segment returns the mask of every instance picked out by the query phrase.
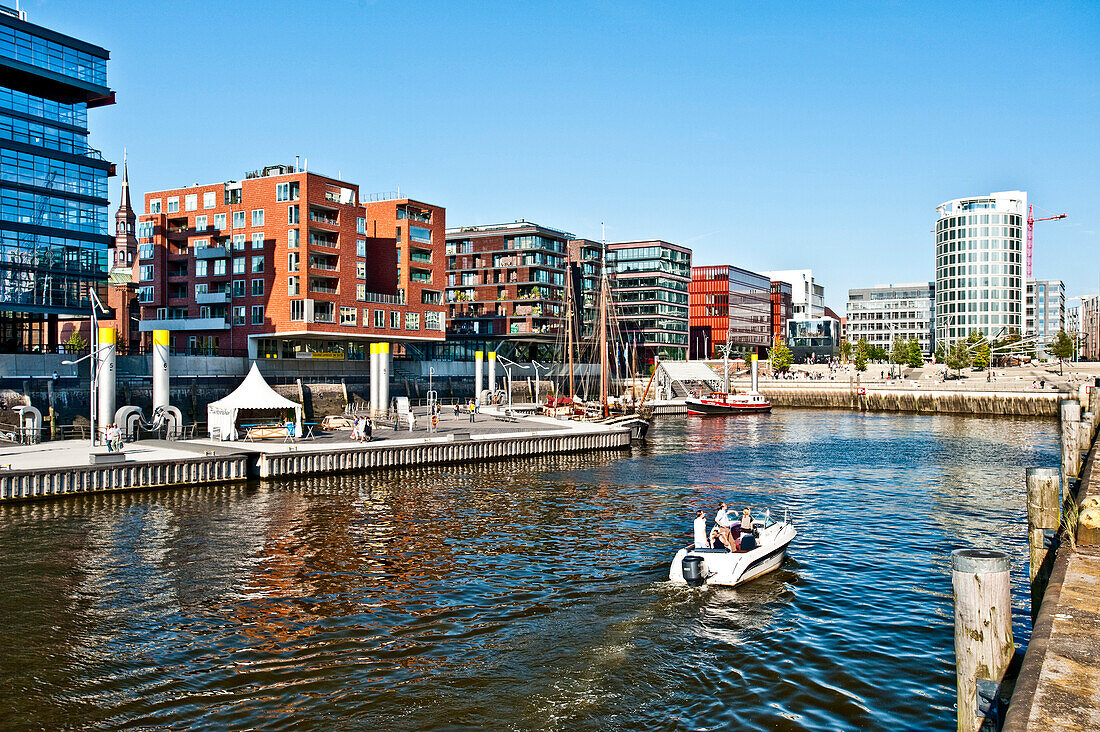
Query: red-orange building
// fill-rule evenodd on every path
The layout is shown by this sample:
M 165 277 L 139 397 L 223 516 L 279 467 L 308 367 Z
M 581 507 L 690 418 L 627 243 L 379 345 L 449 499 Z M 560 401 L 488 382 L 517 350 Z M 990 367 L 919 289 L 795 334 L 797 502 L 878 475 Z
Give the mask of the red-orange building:
M 252 173 L 242 180 L 146 193 L 145 214 L 139 217 L 134 269 L 143 335 L 160 328 L 171 331 L 171 347 L 174 353 L 283 358 L 365 358 L 369 342 L 439 342 L 444 338 L 447 317 L 443 306 L 445 209 L 408 199 L 362 203 L 356 184 L 278 164 Z
M 793 297 L 791 284 L 785 281 L 773 280 L 771 284 L 772 339 L 773 344 L 777 341 L 785 341 L 785 324 L 793 315 Z
M 771 280 L 763 275 L 728 265 L 692 266 L 689 290 L 690 358 L 720 358 L 728 337 L 731 347 L 731 354 L 763 354 L 771 342 Z

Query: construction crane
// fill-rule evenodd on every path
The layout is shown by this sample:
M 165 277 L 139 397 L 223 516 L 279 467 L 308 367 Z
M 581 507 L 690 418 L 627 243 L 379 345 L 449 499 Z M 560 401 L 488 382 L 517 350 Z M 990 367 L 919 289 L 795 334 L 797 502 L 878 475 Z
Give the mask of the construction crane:
M 1033 205 L 1029 204 L 1027 220 L 1027 278 L 1032 279 L 1033 237 L 1033 228 L 1035 222 L 1040 221 L 1054 220 L 1067 218 L 1067 214 L 1063 213 L 1043 218 L 1035 219 L 1033 215 Z

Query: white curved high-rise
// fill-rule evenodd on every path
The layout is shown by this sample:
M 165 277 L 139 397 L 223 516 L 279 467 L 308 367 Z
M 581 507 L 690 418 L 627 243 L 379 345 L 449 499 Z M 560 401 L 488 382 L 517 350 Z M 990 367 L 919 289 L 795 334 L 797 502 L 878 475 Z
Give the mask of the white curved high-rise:
M 1028 195 L 1021 191 L 1004 191 L 983 196 L 954 199 L 937 206 L 939 217 L 936 228 L 936 343 L 945 347 L 977 330 L 992 340 L 1013 330 L 1022 334 L 1024 289 L 1023 253 Z

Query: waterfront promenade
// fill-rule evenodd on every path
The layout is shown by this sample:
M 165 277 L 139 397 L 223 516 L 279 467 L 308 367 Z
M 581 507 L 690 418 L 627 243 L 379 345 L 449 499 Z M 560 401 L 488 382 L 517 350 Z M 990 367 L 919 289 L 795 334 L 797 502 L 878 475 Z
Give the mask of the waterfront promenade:
M 222 442 L 205 438 L 177 441 L 143 440 L 127 445 L 122 453 L 104 456 L 105 448 L 92 448 L 87 441 L 63 441 L 26 445 L 8 445 L 0 450 L 0 500 L 41 498 L 80 493 L 164 487 L 241 480 L 256 477 L 266 479 L 451 462 L 487 460 L 629 446 L 630 430 L 597 424 L 565 422 L 538 416 L 511 417 L 494 410 L 483 410 L 472 423 L 467 413 L 456 417 L 451 411 L 441 416 L 438 429 L 428 433 L 426 415 L 419 415 L 414 431 L 378 423 L 370 443 L 350 441 L 350 431 L 316 432 L 314 438 L 291 441 L 275 438 L 252 441 Z

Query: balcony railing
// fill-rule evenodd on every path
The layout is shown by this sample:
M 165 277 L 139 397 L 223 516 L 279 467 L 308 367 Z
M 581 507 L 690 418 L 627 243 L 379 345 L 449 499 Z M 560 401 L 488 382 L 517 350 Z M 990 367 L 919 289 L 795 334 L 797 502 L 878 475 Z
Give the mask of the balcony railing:
M 405 305 L 407 302 L 405 293 L 403 291 L 395 295 L 370 292 L 365 293 L 365 297 L 360 300 L 371 303 Z
M 309 220 L 314 222 L 336 226 L 338 223 L 338 217 L 335 215 L 327 215 L 323 213 L 312 210 L 309 211 L 308 218 Z
M 228 251 L 225 247 L 217 246 L 207 246 L 205 247 L 198 247 L 193 250 L 196 258 L 201 259 L 209 259 L 224 258 L 228 255 Z
M 193 318 L 140 320 L 139 328 L 142 333 L 155 330 L 226 330 L 231 326 L 225 317 L 219 318 Z
M 214 304 L 225 303 L 229 300 L 228 292 L 224 291 L 217 291 L 213 292 L 200 293 L 196 294 L 195 301 L 200 304 Z

